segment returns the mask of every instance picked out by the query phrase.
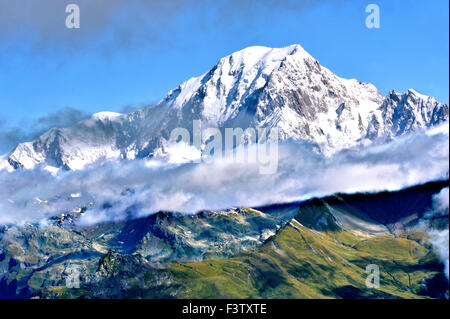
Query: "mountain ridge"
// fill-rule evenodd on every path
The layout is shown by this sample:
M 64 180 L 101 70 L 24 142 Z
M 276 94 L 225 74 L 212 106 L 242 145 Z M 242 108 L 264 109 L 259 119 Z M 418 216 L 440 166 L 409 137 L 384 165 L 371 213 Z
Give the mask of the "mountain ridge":
M 449 120 L 449 106 L 411 89 L 404 93 L 391 92 L 384 98 L 372 83 L 340 78 L 324 67 L 299 45 L 292 45 L 285 48 L 249 47 L 222 58 L 211 70 L 201 76 L 192 78 L 179 85 L 157 104 L 128 114 L 99 112 L 69 128 L 51 129 L 33 141 L 19 144 L 6 158 L 11 167 L 29 169 L 39 165 L 76 170 L 102 159 L 115 160 L 145 158 L 167 154 L 170 133 L 174 128 L 183 127 L 192 133 L 192 120 L 201 120 L 202 127 L 233 128 L 255 128 L 278 129 L 280 141 L 288 139 L 303 140 L 316 144 L 323 154 L 329 155 L 351 147 L 394 138 L 421 129 L 427 128 Z M 202 141 L 202 148 L 211 136 L 204 135 Z

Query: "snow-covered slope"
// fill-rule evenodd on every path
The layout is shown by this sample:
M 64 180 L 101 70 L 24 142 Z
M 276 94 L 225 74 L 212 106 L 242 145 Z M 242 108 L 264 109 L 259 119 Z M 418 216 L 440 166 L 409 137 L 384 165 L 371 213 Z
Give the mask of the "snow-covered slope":
M 449 119 L 449 110 L 448 106 L 438 102 L 433 98 L 419 93 L 413 89 L 409 89 L 406 93 L 402 94 L 392 91 L 388 95 L 384 100 L 380 108 L 380 112 L 373 114 L 370 120 L 367 137 L 373 139 L 376 137 L 390 136 L 391 138 L 405 134 L 418 129 L 434 126 Z
M 211 127 L 225 128 L 230 127 L 279 129 L 279 139 L 307 140 L 318 145 L 322 152 L 329 154 L 357 145 L 394 138 L 418 129 L 429 127 L 448 120 L 449 105 L 439 103 L 434 99 L 411 90 L 403 94 L 392 92 L 384 98 L 372 84 L 338 77 L 312 57 L 299 44 L 282 48 L 250 47 L 223 58 L 206 74 L 189 80 L 181 84 L 156 105 L 128 114 L 106 112 L 98 113 L 70 128 L 52 129 L 34 141 L 18 145 L 8 156 L 8 163 L 14 167 L 30 168 L 39 165 L 77 169 L 101 159 L 131 159 L 157 156 L 168 152 L 167 141 L 172 130 L 178 126 L 192 131 L 193 120 L 201 120 L 202 128 Z M 204 143 L 209 136 L 203 136 Z

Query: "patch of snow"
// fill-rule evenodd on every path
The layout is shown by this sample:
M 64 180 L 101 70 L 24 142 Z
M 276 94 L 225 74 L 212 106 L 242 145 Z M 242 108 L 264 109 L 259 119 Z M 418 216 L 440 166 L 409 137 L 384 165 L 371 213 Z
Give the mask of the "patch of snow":
M 123 114 L 114 112 L 103 111 L 105 112 L 99 112 L 92 115 L 93 118 L 99 120 L 112 120 L 123 116 Z
M 44 170 L 50 173 L 51 175 L 56 176 L 60 170 L 59 168 L 53 166 L 47 165 L 44 168 Z

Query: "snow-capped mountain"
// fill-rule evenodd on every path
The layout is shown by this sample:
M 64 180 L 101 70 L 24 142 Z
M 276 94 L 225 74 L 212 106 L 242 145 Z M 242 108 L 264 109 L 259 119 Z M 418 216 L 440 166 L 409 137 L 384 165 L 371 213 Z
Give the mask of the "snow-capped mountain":
M 411 89 L 404 93 L 390 92 L 386 97 L 382 96 L 374 85 L 351 79 L 340 78 L 322 65 L 297 44 L 283 48 L 249 47 L 223 58 L 206 74 L 186 81 L 173 90 L 156 105 L 128 114 L 106 112 L 98 113 L 72 127 L 52 129 L 33 141 L 18 145 L 7 157 L 8 164 L 14 167 L 32 168 L 38 165 L 79 169 L 100 159 L 130 159 L 150 157 L 167 154 L 167 144 L 170 133 L 174 128 L 182 127 L 192 131 L 193 120 L 200 120 L 203 128 L 211 127 L 224 128 L 259 128 L 278 129 L 280 140 L 290 139 L 304 140 L 317 144 L 322 152 L 329 154 L 354 146 L 394 138 L 418 129 L 430 127 L 449 119 L 449 107 Z M 203 136 L 203 143 L 207 142 L 208 136 Z

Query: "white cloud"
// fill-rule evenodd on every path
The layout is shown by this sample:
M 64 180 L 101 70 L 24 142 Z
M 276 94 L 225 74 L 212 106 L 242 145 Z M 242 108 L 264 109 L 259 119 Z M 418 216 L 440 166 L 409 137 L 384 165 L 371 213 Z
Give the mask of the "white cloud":
M 431 230 L 429 233 L 431 238 L 430 240 L 434 251 L 444 265 L 444 272 L 448 280 L 449 278 L 449 229 L 440 231 L 436 230 Z
M 449 187 L 442 189 L 441 192 L 434 196 L 433 200 L 434 204 L 434 209 L 437 210 L 448 210 L 449 208 Z
M 444 272 L 448 280 L 449 278 L 449 229 L 440 230 L 436 229 L 428 229 L 431 244 L 435 253 L 444 265 Z M 449 204 L 449 187 L 443 189 L 437 194 L 433 196 L 433 209 L 425 215 L 425 218 L 431 218 L 434 216 L 448 216 Z

